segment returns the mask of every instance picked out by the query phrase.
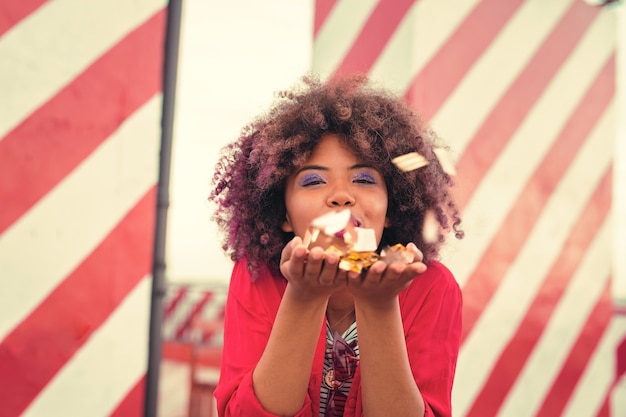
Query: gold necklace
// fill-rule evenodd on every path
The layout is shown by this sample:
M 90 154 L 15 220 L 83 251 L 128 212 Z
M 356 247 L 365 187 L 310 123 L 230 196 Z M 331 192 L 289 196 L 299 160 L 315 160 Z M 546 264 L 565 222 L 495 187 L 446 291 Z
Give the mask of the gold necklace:
M 352 314 L 356 311 L 355 310 L 354 308 L 350 311 L 340 319 L 333 325 L 330 325 L 332 331 L 333 330 L 334 331 L 336 326 L 337 326 Z M 330 324 L 330 322 L 328 323 Z

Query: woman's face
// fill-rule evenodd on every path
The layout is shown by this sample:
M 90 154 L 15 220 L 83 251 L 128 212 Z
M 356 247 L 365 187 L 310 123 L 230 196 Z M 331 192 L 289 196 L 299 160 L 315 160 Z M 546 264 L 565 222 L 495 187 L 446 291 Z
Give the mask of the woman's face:
M 337 135 L 327 134 L 322 138 L 306 163 L 287 179 L 285 194 L 286 212 L 286 220 L 282 228 L 284 232 L 292 232 L 296 235 L 302 237 L 315 218 L 327 213 L 348 208 L 361 227 L 374 229 L 379 244 L 384 227 L 390 224 L 386 216 L 388 200 L 386 184 L 380 173 L 373 167 L 364 163 L 347 147 L 341 143 Z

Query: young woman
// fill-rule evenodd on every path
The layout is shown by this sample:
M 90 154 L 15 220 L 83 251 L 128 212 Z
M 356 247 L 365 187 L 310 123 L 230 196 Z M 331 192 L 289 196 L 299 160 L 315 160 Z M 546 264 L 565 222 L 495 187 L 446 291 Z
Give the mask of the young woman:
M 282 93 L 269 111 L 248 125 L 237 141 L 225 147 L 214 176 L 214 188 L 209 198 L 217 205 L 214 218 L 225 235 L 224 248 L 235 263 L 230 284 L 225 317 L 223 362 L 216 396 L 220 417 L 317 416 L 451 416 L 451 393 L 461 333 L 461 292 L 453 276 L 436 258 L 448 231 L 462 238 L 459 215 L 451 194 L 452 180 L 437 157 L 438 138 L 402 99 L 370 86 L 365 76 L 330 79 L 326 84 L 305 76 L 302 86 Z M 385 246 L 404 244 L 413 262 L 378 260 L 359 273 L 338 267 L 344 254 L 329 250 L 327 245 L 302 241 L 316 218 L 349 209 L 353 224 L 373 230 L 379 253 Z M 398 169 L 393 158 L 414 153 L 425 159 L 417 169 Z M 426 238 L 423 232 L 430 214 L 437 225 L 435 236 Z

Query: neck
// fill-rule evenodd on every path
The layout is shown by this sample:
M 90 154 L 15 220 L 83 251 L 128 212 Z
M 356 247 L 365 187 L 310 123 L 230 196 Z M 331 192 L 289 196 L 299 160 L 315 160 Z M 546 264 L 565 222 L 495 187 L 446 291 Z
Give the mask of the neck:
M 350 293 L 347 288 L 343 288 L 332 295 L 329 300 L 326 312 L 328 322 L 332 331 L 336 331 L 342 334 L 346 331 L 355 320 L 354 309 L 354 301 Z

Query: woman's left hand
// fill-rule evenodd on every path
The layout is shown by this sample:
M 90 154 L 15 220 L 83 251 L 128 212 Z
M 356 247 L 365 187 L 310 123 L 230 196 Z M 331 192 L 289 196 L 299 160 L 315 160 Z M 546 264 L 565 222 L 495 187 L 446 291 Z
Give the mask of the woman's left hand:
M 391 302 L 395 302 L 398 295 L 402 290 L 406 288 L 415 277 L 425 271 L 427 267 L 422 261 L 424 256 L 414 243 L 409 243 L 406 248 L 414 253 L 414 261 L 408 264 L 400 261 L 395 261 L 389 264 L 382 260 L 377 261 L 362 273 L 349 272 L 348 277 L 348 288 L 354 297 L 356 302 L 365 303 L 373 307 L 385 307 Z

